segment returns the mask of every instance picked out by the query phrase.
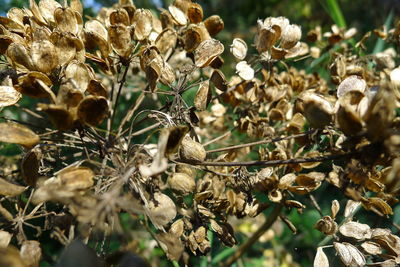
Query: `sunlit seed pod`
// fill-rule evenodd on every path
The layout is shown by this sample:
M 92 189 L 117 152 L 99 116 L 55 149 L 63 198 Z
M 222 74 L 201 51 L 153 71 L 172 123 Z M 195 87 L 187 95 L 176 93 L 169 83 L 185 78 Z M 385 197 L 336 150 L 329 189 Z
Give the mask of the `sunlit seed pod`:
M 130 55 L 133 49 L 132 41 L 130 31 L 125 25 L 121 24 L 115 24 L 117 25 L 112 25 L 108 28 L 108 32 L 109 40 L 113 49 L 117 54 L 118 55 L 123 58 L 129 58 Z
M 166 195 L 158 192 L 156 192 L 153 196 L 153 200 L 150 201 L 148 206 L 150 219 L 154 223 L 157 228 L 165 226 L 171 222 L 176 216 L 177 213 L 175 204 L 174 204 L 173 200 Z
M 191 23 L 200 23 L 203 19 L 203 10 L 201 6 L 197 3 L 191 3 L 188 8 L 187 13 L 188 18 Z
M 215 15 L 208 17 L 204 22 L 205 26 L 207 29 L 210 35 L 213 36 L 217 35 L 218 33 L 224 29 L 224 23 L 220 16 L 216 15 Z
M 371 255 L 377 255 L 382 254 L 383 250 L 381 246 L 377 243 L 370 241 L 366 241 L 361 244 L 361 248 L 367 253 Z
M 219 41 L 215 39 L 209 39 L 200 43 L 198 47 L 194 50 L 195 65 L 200 68 L 208 66 L 211 62 L 213 60 L 218 56 L 222 54 L 224 50 L 224 48 L 223 44 Z
M 49 25 L 53 25 L 55 23 L 54 16 L 54 12 L 57 8 L 61 8 L 62 7 L 57 1 L 53 0 L 41 0 L 38 5 L 42 16 L 46 20 Z
M 234 56 L 236 58 L 240 60 L 242 60 L 246 57 L 248 48 L 246 42 L 240 38 L 235 38 L 232 43 L 231 48 L 230 46 L 230 51 Z
M 197 25 L 193 24 L 189 26 L 188 27 L 184 33 L 184 46 L 186 51 L 189 52 L 193 52 L 202 42 L 211 38 L 207 30 L 202 23 Z
M 307 119 L 311 126 L 315 128 L 323 128 L 331 123 L 332 121 L 333 108 L 329 101 L 327 101 L 324 97 L 311 93 L 306 93 L 299 97 L 303 102 L 304 111 L 304 115 Z
M 259 19 L 258 24 L 258 31 L 255 40 L 255 45 L 258 52 L 261 53 L 265 52 L 271 48 L 278 40 L 280 36 L 280 28 L 277 26 L 267 27 L 263 26 L 262 22 Z
M 201 111 L 206 109 L 211 100 L 212 94 L 211 95 L 211 90 L 209 84 L 209 80 L 206 80 L 200 84 L 195 97 L 194 101 L 194 105 L 196 108 L 196 109 Z
M 72 10 L 73 9 L 60 7 L 55 9 L 54 13 L 54 17 L 57 27 L 62 31 L 66 32 L 70 32 L 76 35 L 77 34 L 79 30 L 78 21 L 74 11 Z
M 280 46 L 285 49 L 290 49 L 294 47 L 301 38 L 302 33 L 301 30 L 300 26 L 292 24 L 285 26 L 285 28 L 283 32 L 282 30 Z
M 184 173 L 190 176 L 191 177 L 196 177 L 197 173 L 197 170 L 195 168 L 191 167 L 190 166 L 185 164 L 186 165 L 177 165 L 175 169 L 175 171 L 180 173 Z
M 34 69 L 34 65 L 31 57 L 26 47 L 23 45 L 19 43 L 11 43 L 8 47 L 6 53 L 8 59 L 12 66 L 18 70 L 18 69 L 27 70 L 32 70 Z
M 168 10 L 162 9 L 160 13 L 160 19 L 162 26 L 163 29 L 172 28 L 174 28 L 174 21 L 171 14 Z
M 110 13 L 109 18 L 109 20 L 111 25 L 122 24 L 126 26 L 129 26 L 130 24 L 130 19 L 128 13 L 125 9 L 120 8 L 115 10 L 114 10 Z
M 82 63 L 75 61 L 71 61 L 68 65 L 65 70 L 65 78 L 66 80 L 71 79 L 73 83 L 75 83 L 76 87 L 83 93 L 85 92 L 90 81 L 93 77 L 93 72 L 87 64 Z
M 329 262 L 328 258 L 324 252 L 323 251 L 322 247 L 318 247 L 317 250 L 316 256 L 315 256 L 313 264 L 314 267 L 329 267 Z
M 153 16 L 150 10 L 146 9 L 136 9 L 135 13 L 133 18 L 134 32 L 135 39 L 141 41 L 145 39 L 149 36 L 151 32 L 153 27 L 152 22 L 153 24 Z
M 170 86 L 175 82 L 176 78 L 174 71 L 174 70 L 168 62 L 163 62 L 163 66 L 161 74 L 160 81 L 162 84 Z
M 172 224 L 169 230 L 169 233 L 173 234 L 178 237 L 182 236 L 182 235 L 184 232 L 184 221 L 182 219 L 178 219 Z
M 15 104 L 19 101 L 21 97 L 21 93 L 18 92 L 14 87 L 10 86 L 0 86 L 0 108 L 8 106 L 11 106 Z
M 340 205 L 338 201 L 336 199 L 332 201 L 331 208 L 331 215 L 333 219 L 335 219 L 337 214 L 338 213 L 340 209 Z
M 177 41 L 177 34 L 175 30 L 171 28 L 166 28 L 160 33 L 155 41 L 155 46 L 157 47 L 161 54 L 165 54 L 168 51 L 174 48 L 175 48 Z
M 337 97 L 339 98 L 343 96 L 347 93 L 351 91 L 358 91 L 363 93 L 367 89 L 367 85 L 364 79 L 361 78 L 357 76 L 353 75 L 348 77 L 341 82 L 338 87 L 337 92 Z
M 206 152 L 203 146 L 199 143 L 193 140 L 188 136 L 186 136 L 182 141 L 179 153 L 181 159 L 188 161 L 204 161 L 206 157 Z
M 25 147 L 30 148 L 34 146 L 39 143 L 40 139 L 40 137 L 27 127 L 20 124 L 8 122 L 4 122 L 6 123 L 0 123 L 0 142 L 19 144 Z
M 57 175 L 57 178 L 60 179 L 62 185 L 66 187 L 69 190 L 80 190 L 89 188 L 94 184 L 93 177 L 94 179 L 94 174 L 92 170 L 86 167 L 67 167 L 59 172 Z
M 333 242 L 334 247 L 339 256 L 341 260 L 345 265 L 346 266 L 350 266 L 351 262 L 352 262 L 353 258 L 348 249 L 344 244 L 337 242 Z
M 88 96 L 81 101 L 78 107 L 77 112 L 78 119 L 84 124 L 95 126 L 99 124 L 107 117 L 108 113 L 108 103 L 105 97 L 98 96 Z
M 254 77 L 255 72 L 253 68 L 245 61 L 241 61 L 236 64 L 236 73 L 244 80 L 249 81 L 247 80 L 252 80 Z
M 168 8 L 169 11 L 176 25 L 181 26 L 183 26 L 187 24 L 188 22 L 187 16 L 186 15 L 181 9 L 174 5 L 170 5 Z
M 171 189 L 178 192 L 183 193 L 181 194 L 186 195 L 193 192 L 195 188 L 195 182 L 194 178 L 185 173 L 174 173 L 168 178 L 167 182 Z
M 357 240 L 358 241 L 362 241 L 366 239 L 370 239 L 371 237 L 371 229 L 369 225 L 351 221 L 340 226 L 339 229 L 340 234 L 348 238 L 352 238 Z
M 30 54 L 34 68 L 38 71 L 42 72 L 46 74 L 50 74 L 53 70 L 59 66 L 59 60 L 56 47 L 49 41 L 45 40 L 32 43 L 31 47 Z

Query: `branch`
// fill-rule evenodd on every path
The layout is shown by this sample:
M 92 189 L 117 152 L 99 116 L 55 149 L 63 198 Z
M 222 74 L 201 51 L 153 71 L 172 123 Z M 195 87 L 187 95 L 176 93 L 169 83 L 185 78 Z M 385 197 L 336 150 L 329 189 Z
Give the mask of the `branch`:
M 221 265 L 224 266 L 228 266 L 232 265 L 235 261 L 241 257 L 245 251 L 255 243 L 272 225 L 276 220 L 278 217 L 283 206 L 283 205 L 284 204 L 280 203 L 275 206 L 273 210 L 264 223 L 249 239 L 238 248 L 232 256 L 228 258 L 226 262 Z
M 320 162 L 337 159 L 344 158 L 351 156 L 355 154 L 354 152 L 350 153 L 346 153 L 330 155 L 316 157 L 306 158 L 296 158 L 284 160 L 275 160 L 255 161 L 233 162 L 219 162 L 197 161 L 190 161 L 179 159 L 175 161 L 179 163 L 184 163 L 193 165 L 208 166 L 262 166 L 266 167 L 271 166 L 275 166 L 291 164 L 305 163 L 316 162 Z
M 205 151 L 208 153 L 220 152 L 225 151 L 237 149 L 246 147 L 264 144 L 272 143 L 284 140 L 287 140 L 300 137 L 306 136 L 314 132 L 315 132 L 315 130 L 311 130 L 306 132 L 289 136 L 281 137 L 276 138 L 272 139 L 265 140 L 259 141 L 243 144 L 237 145 L 221 148 Z

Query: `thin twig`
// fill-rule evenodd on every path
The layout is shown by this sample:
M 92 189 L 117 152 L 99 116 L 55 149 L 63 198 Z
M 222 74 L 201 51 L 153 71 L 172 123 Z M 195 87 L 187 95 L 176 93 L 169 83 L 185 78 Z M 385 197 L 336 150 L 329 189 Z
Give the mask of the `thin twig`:
M 207 146 L 224 138 L 230 135 L 233 130 L 232 128 L 231 130 L 230 130 L 223 134 L 203 144 L 203 146 Z
M 130 66 L 130 61 L 129 63 L 125 68 L 123 75 L 119 83 L 120 83 L 119 90 L 118 88 L 116 99 L 114 104 L 114 108 L 112 112 L 110 126 L 110 133 L 112 130 L 113 125 L 115 118 L 115 116 L 121 92 L 126 81 L 126 77 Z
M 208 153 L 220 152 L 225 151 L 243 148 L 246 147 L 258 145 L 265 144 L 282 141 L 283 140 L 287 140 L 300 137 L 306 136 L 314 132 L 315 132 L 315 130 L 311 130 L 306 132 L 289 136 L 281 137 L 276 138 L 272 139 L 265 140 L 259 141 L 243 144 L 237 145 L 221 148 L 205 151 Z
M 268 230 L 276 220 L 278 217 L 280 213 L 283 206 L 283 205 L 284 204 L 280 203 L 275 206 L 273 210 L 261 227 L 244 243 L 238 248 L 232 256 L 228 258 L 228 260 L 221 266 L 229 266 L 232 264 L 243 255 L 249 247 L 250 247 Z
M 338 154 L 322 156 L 317 157 L 305 158 L 296 158 L 285 160 L 276 160 L 254 161 L 232 162 L 219 162 L 197 161 L 188 161 L 180 159 L 177 159 L 176 162 L 185 163 L 194 165 L 207 166 L 266 166 L 264 167 L 271 166 L 275 166 L 291 164 L 307 163 L 314 162 L 319 162 L 336 159 L 343 158 L 354 155 L 356 153 L 344 153 L 342 154 Z

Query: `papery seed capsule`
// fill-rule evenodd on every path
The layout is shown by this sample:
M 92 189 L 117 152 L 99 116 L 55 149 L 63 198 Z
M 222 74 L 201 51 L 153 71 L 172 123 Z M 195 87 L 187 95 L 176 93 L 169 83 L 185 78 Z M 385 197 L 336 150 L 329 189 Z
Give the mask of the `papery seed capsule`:
M 190 193 L 194 191 L 195 187 L 195 182 L 194 178 L 185 173 L 173 173 L 168 179 L 167 181 L 172 190 L 180 192 L 184 194 L 185 195 Z
M 203 161 L 206 157 L 206 152 L 204 148 L 201 144 L 197 142 L 192 140 L 190 137 L 186 136 L 182 141 L 180 151 L 180 155 L 181 159 L 189 161 Z

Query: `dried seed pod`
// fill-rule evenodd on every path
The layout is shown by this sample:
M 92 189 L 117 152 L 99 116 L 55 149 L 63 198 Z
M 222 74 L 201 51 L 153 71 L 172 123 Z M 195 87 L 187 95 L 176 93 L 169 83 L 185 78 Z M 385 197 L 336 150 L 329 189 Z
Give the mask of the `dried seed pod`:
M 180 149 L 179 154 L 180 154 L 180 158 L 187 161 L 204 161 L 206 157 L 206 152 L 203 146 L 199 143 L 193 140 L 188 136 L 187 136 L 183 138 Z
M 176 172 L 178 173 L 174 173 L 168 178 L 167 182 L 172 190 L 182 193 L 184 195 L 186 195 L 193 192 L 195 188 L 195 182 L 194 178 L 185 173 L 180 173 Z
M 34 149 L 26 153 L 22 160 L 21 165 L 21 175 L 27 185 L 34 187 L 36 186 L 36 183 L 39 177 L 39 169 L 40 151 L 37 151 Z
M 133 48 L 130 31 L 128 27 L 122 24 L 117 24 L 115 25 L 111 25 L 108 29 L 108 34 L 110 42 L 113 49 L 117 54 L 118 55 L 123 58 L 128 58 L 132 52 Z
M 213 36 L 214 36 L 224 29 L 224 23 L 222 19 L 218 15 L 214 15 L 209 17 L 204 21 L 205 26 L 212 37 Z
M 0 266 L 6 266 L 21 267 L 25 267 L 27 266 L 23 260 L 22 260 L 19 252 L 16 248 L 12 246 L 9 246 L 5 248 L 0 248 Z M 30 0 L 32 1 L 34 0 Z
M 0 142 L 19 144 L 25 147 L 30 148 L 34 146 L 39 143 L 40 139 L 38 135 L 36 135 L 33 131 L 26 127 L 20 124 L 7 122 L 5 123 L 0 123 Z
M 318 230 L 322 232 L 327 235 L 332 235 L 336 233 L 338 228 L 338 226 L 336 222 L 329 216 L 325 216 L 317 222 L 314 227 Z
M 182 219 L 178 219 L 172 224 L 169 230 L 169 234 L 170 233 L 178 237 L 182 236 L 182 235 L 184 232 L 184 221 Z
M 22 260 L 24 261 L 27 266 L 39 266 L 40 258 L 41 260 L 42 253 L 39 242 L 34 240 L 27 240 L 22 243 L 22 245 L 20 251 L 20 255 Z
M 34 65 L 31 57 L 27 49 L 23 44 L 19 43 L 11 43 L 8 47 L 6 53 L 7 57 L 10 62 L 12 66 L 18 70 L 26 71 L 27 70 L 32 70 L 34 69 Z
M 186 51 L 189 52 L 193 52 L 198 47 L 200 43 L 211 38 L 207 30 L 204 26 L 203 24 L 195 25 L 196 24 L 192 24 L 187 27 L 187 28 L 184 33 L 184 46 Z
M 93 179 L 94 175 L 93 171 L 90 169 L 86 167 L 67 167 L 59 172 L 57 175 L 57 178 L 60 179 L 61 183 L 66 189 L 71 190 L 80 190 L 90 188 L 94 183 Z
M 54 44 L 56 48 L 60 66 L 63 66 L 67 64 L 75 58 L 79 59 L 78 58 L 77 53 L 84 49 L 84 44 L 82 40 L 71 33 L 67 32 L 52 32 L 50 36 L 50 41 Z
M 377 255 L 382 254 L 383 251 L 381 246 L 377 243 L 370 241 L 366 241 L 361 244 L 361 248 L 367 253 L 371 255 Z
M 316 267 L 329 267 L 329 261 L 326 255 L 323 251 L 323 248 L 318 246 L 317 251 L 314 261 L 313 266 Z
M 333 108 L 329 101 L 327 101 L 324 97 L 311 93 L 304 93 L 300 98 L 303 102 L 304 111 L 304 115 L 307 119 L 311 126 L 315 128 L 323 128 L 331 123 L 332 121 Z
M 136 9 L 133 19 L 134 31 L 135 40 L 136 39 L 140 41 L 144 40 L 149 37 L 153 27 L 153 16 L 150 10 L 146 9 Z
M 235 38 L 232 43 L 232 44 L 230 48 L 230 52 L 234 55 L 234 57 L 240 60 L 243 60 L 246 56 L 248 48 L 246 42 L 240 38 Z
M 109 18 L 110 24 L 113 25 L 122 24 L 126 26 L 130 26 L 130 19 L 128 13 L 125 9 L 121 8 L 114 10 L 110 13 Z
M 73 115 L 66 109 L 63 106 L 50 104 L 50 105 L 40 103 L 39 105 L 38 103 L 38 109 L 44 111 L 49 116 L 52 123 L 58 130 L 63 131 L 69 130 L 73 128 L 75 119 Z
M 214 84 L 216 88 L 222 91 L 226 91 L 227 89 L 227 83 L 226 79 L 224 75 L 221 70 L 215 69 L 217 70 L 214 70 L 210 78 L 210 81 Z
M 187 19 L 186 15 L 181 9 L 174 5 L 170 5 L 168 8 L 169 11 L 175 23 L 179 26 L 183 26 L 187 24 Z
M 77 34 L 79 30 L 78 21 L 75 12 L 70 8 L 66 8 L 60 7 L 54 10 L 54 18 L 58 28 L 62 31 L 66 32 L 70 32 L 76 35 L 78 35 Z
M 21 94 L 11 86 L 0 86 L 0 108 L 8 106 L 11 106 L 17 103 L 21 97 Z
M 203 19 L 203 10 L 201 6 L 197 3 L 191 3 L 188 8 L 187 11 L 187 15 L 190 22 L 191 23 L 200 23 Z
M 215 39 L 209 39 L 200 43 L 199 45 L 194 52 L 195 63 L 196 67 L 202 68 L 207 66 L 218 56 L 223 53 L 224 49 L 224 48 L 223 44 L 219 41 Z
M 351 221 L 344 224 L 339 227 L 339 231 L 342 235 L 347 237 L 356 239 L 358 241 L 362 241 L 366 239 L 370 239 L 371 237 L 371 231 L 370 227 L 366 224 Z
M 157 47 L 161 54 L 165 54 L 168 51 L 172 49 L 176 46 L 177 38 L 177 34 L 175 30 L 171 28 L 166 28 L 158 35 L 156 40 L 155 41 L 155 46 Z
M 80 121 L 85 124 L 85 123 L 90 125 L 95 126 L 99 124 L 107 117 L 108 113 L 108 103 L 105 97 L 97 96 L 88 96 L 81 101 L 78 107 L 77 111 L 77 115 Z
M 294 47 L 301 38 L 301 34 L 302 34 L 300 26 L 292 24 L 288 25 L 287 25 L 282 32 L 280 46 L 285 49 L 290 49 Z
M 154 225 L 158 228 L 161 228 L 169 223 L 175 218 L 177 213 L 175 204 L 174 203 L 167 195 L 157 192 L 153 194 L 153 200 L 150 201 L 148 206 L 149 212 L 149 216 Z
M 352 75 L 343 80 L 339 85 L 337 89 L 337 97 L 339 98 L 343 96 L 347 93 L 351 91 L 357 91 L 363 93 L 364 93 L 367 88 L 367 84 L 366 84 L 365 80 L 355 75 Z
M 89 83 L 87 87 L 87 92 L 88 92 L 93 95 L 97 96 L 101 96 L 106 98 L 108 97 L 108 93 L 106 89 L 103 84 L 99 81 L 92 79 Z
M 85 92 L 89 83 L 92 78 L 92 74 L 93 72 L 87 64 L 81 63 L 77 61 L 73 61 L 68 64 L 68 65 L 65 70 L 65 78 L 66 80 L 71 79 L 76 85 L 77 89 L 78 89 L 83 93 Z
M 211 100 L 212 94 L 211 95 L 211 90 L 209 84 L 209 80 L 205 80 L 207 81 L 204 81 L 200 84 L 195 97 L 194 101 L 194 105 L 196 108 L 196 109 L 201 111 L 206 109 Z
M 254 69 L 249 65 L 248 65 L 246 61 L 240 61 L 236 66 L 236 73 L 244 80 L 249 81 L 247 80 L 252 80 L 254 77 Z
M 9 244 L 9 243 L 11 240 L 12 236 L 9 232 L 1 230 L 0 231 L 0 248 L 6 248 Z
M 0 195 L 5 196 L 11 197 L 20 195 L 24 190 L 25 192 L 25 187 L 10 183 L 4 179 L 0 178 Z
M 62 7 L 57 1 L 53 0 L 41 0 L 38 5 L 42 16 L 46 20 L 49 25 L 51 25 L 55 23 L 54 16 L 54 12 L 57 8 L 61 8 Z
M 340 205 L 338 201 L 336 199 L 332 201 L 331 208 L 331 215 L 333 219 L 335 219 L 337 214 L 340 209 Z

